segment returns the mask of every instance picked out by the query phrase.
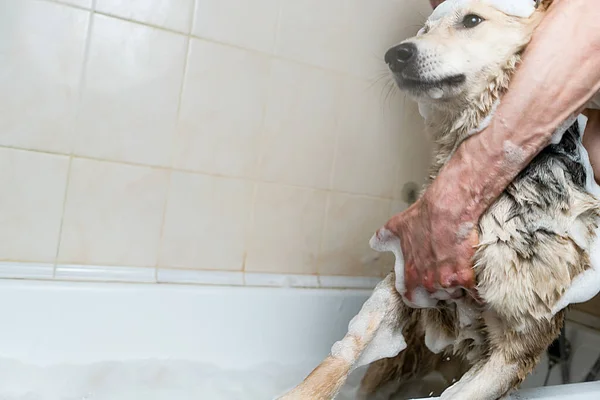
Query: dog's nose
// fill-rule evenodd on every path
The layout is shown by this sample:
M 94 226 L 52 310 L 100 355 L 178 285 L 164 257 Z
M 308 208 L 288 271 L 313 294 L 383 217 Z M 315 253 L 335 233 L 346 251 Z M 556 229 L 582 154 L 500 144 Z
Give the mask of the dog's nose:
M 400 72 L 403 68 L 414 56 L 417 52 L 416 44 L 411 43 L 406 43 L 390 48 L 386 53 L 384 59 L 385 61 L 393 72 Z

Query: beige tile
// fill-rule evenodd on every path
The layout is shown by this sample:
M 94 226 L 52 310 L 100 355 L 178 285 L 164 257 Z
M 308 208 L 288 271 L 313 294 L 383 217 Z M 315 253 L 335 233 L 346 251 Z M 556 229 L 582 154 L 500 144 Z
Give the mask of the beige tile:
M 91 8 L 92 2 L 92 0 L 58 0 L 58 2 L 70 5 L 79 6 L 77 7 Z
M 274 61 L 272 66 L 270 90 L 265 119 L 265 136 L 259 164 L 259 177 L 265 180 L 279 183 L 317 188 L 328 188 L 335 150 L 335 132 L 341 89 L 341 80 L 335 74 L 285 61 Z
M 249 239 L 246 262 L 246 271 L 270 272 L 300 274 L 316 273 L 317 267 L 317 258 L 322 230 L 326 199 L 325 192 L 266 184 L 259 184 L 256 197 L 253 226 Z
M 145 23 L 186 33 L 190 32 L 193 16 L 194 0 L 97 0 L 94 8 L 98 11 Z
M 67 196 L 59 254 L 59 261 L 63 263 L 128 266 L 142 266 L 151 267 L 156 265 L 160 233 L 168 183 L 168 172 L 147 167 L 140 167 L 77 158 L 73 160 Z
M 381 93 L 381 88 L 362 81 L 347 79 L 345 83 L 342 108 L 337 129 L 338 133 L 336 158 L 333 175 L 332 186 L 334 190 L 387 198 L 391 198 L 394 190 L 398 168 L 402 160 L 400 156 L 402 152 L 401 146 L 402 124 L 402 107 L 398 111 L 388 108 Z
M 172 176 L 165 219 L 159 264 L 162 267 L 196 269 L 225 270 L 242 270 L 246 245 L 246 239 L 251 207 L 254 184 L 250 182 L 185 173 L 174 172 Z
M 399 130 L 398 160 L 399 161 L 395 187 L 393 195 L 394 199 L 404 199 L 404 188 L 408 185 L 419 188 L 427 181 L 429 169 L 432 159 L 432 149 L 430 140 L 425 131 L 423 120 L 418 111 L 416 104 L 407 98 L 403 105 L 402 111 L 404 115 L 402 127 Z
M 347 29 L 341 43 L 337 44 L 341 54 L 341 67 L 335 68 L 373 81 L 383 73 L 388 71 L 383 59 L 388 48 L 416 34 L 432 10 L 428 1 L 415 0 L 403 1 L 379 1 L 345 0 L 346 10 L 346 21 L 350 21 L 352 29 Z M 351 43 L 345 47 L 344 43 Z
M 179 95 L 182 80 L 187 41 L 185 37 L 157 29 L 96 14 L 94 19 L 81 108 L 77 126 L 76 154 L 104 159 L 165 166 L 170 166 Z
M 393 256 L 374 252 L 369 246 L 369 241 L 375 231 L 387 222 L 390 210 L 390 201 L 336 193 L 332 193 L 329 202 L 325 229 L 323 237 L 322 252 L 319 258 L 319 274 L 326 275 L 375 276 L 380 276 L 383 270 L 391 270 L 393 266 Z
M 408 208 L 408 204 L 401 200 L 392 200 L 391 203 L 389 218 L 404 211 Z
M 265 105 L 268 87 L 269 59 L 256 53 L 192 38 L 182 98 L 176 145 L 175 166 L 183 169 L 239 177 L 251 177 L 255 175 Z
M 387 48 L 416 33 L 426 16 L 431 12 L 428 2 L 419 0 L 403 1 L 327 0 L 282 0 L 281 12 L 276 47 L 276 54 L 291 59 L 334 70 L 372 79 L 385 70 L 383 57 Z
M 69 162 L 68 157 L 0 148 L 0 186 L 3 190 L 0 199 L 0 259 L 5 260 L 46 262 L 54 262 L 58 243 L 64 196 Z
M 280 19 L 276 47 L 276 54 L 295 60 L 326 68 L 340 70 L 344 68 L 343 61 L 343 55 L 346 48 L 352 48 L 352 42 L 346 39 L 353 28 L 352 24 L 359 21 L 352 21 L 347 17 L 348 0 L 305 0 L 301 1 L 293 0 L 282 0 Z
M 280 0 L 197 0 L 196 12 L 193 30 L 193 34 L 200 37 L 212 39 L 221 42 L 233 44 L 242 47 L 270 53 L 273 49 L 276 32 Z
M 83 62 L 84 48 L 89 17 L 89 12 L 46 2 L 26 0 L 6 0 L 0 2 L 0 94 L 0 145 L 56 152 L 68 153 L 71 149 L 71 124 L 78 93 L 79 83 Z

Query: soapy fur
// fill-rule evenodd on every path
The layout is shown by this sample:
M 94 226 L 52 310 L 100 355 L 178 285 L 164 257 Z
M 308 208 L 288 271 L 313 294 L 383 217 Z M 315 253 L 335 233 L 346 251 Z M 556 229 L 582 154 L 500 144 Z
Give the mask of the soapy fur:
M 441 400 L 494 400 L 503 398 L 519 385 L 536 365 L 547 346 L 558 336 L 567 304 L 589 300 L 600 290 L 600 242 L 596 239 L 599 232 L 600 204 L 595 196 L 600 190 L 595 184 L 589 159 L 581 143 L 582 129 L 575 115 L 557 130 L 552 141 L 509 186 L 482 217 L 478 225 L 480 242 L 474 259 L 478 293 L 485 306 L 469 297 L 455 299 L 454 293 L 429 295 L 422 287 L 415 293 L 410 304 L 405 298 L 404 265 L 399 239 L 386 230 L 379 231 L 371 240 L 372 247 L 379 251 L 392 251 L 396 257 L 394 272 L 385 279 L 385 285 L 393 285 L 401 300 L 386 308 L 401 316 L 392 329 L 401 332 L 406 348 L 399 355 L 374 362 L 365 375 L 362 385 L 364 397 L 394 381 L 399 389 L 406 382 L 423 377 L 430 372 L 437 357 L 451 356 L 462 361 L 468 370 L 461 379 L 442 393 Z M 407 85 L 401 77 L 395 76 L 399 86 L 417 100 L 436 148 L 430 176 L 432 182 L 463 140 L 487 126 L 519 62 L 521 54 L 552 0 L 546 0 L 535 13 L 529 0 L 451 0 L 435 12 L 417 36 L 407 41 L 415 44 L 418 54 L 409 72 L 424 83 Z M 336 392 L 335 387 L 361 358 L 356 349 L 367 349 L 371 335 L 354 336 L 351 357 L 331 356 L 312 373 L 287 399 L 332 399 Z M 473 34 L 455 31 L 461 17 L 467 13 L 482 14 L 486 25 Z M 520 158 L 519 148 L 510 142 L 505 147 L 507 160 Z M 382 346 L 386 351 L 370 352 L 369 361 L 376 355 L 387 358 L 392 349 L 388 346 Z M 385 317 L 377 312 L 367 312 L 362 317 L 382 321 Z M 331 369 L 332 359 L 341 364 Z M 432 97 L 432 81 L 437 89 Z M 463 78 L 448 80 L 444 78 L 458 76 Z M 321 390 L 323 384 L 332 390 Z

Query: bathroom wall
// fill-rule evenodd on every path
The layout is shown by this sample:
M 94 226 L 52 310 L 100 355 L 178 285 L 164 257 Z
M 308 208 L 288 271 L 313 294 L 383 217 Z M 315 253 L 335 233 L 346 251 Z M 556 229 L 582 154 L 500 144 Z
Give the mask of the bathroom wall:
M 367 246 L 370 235 L 392 215 L 406 207 L 407 187 L 423 181 L 430 155 L 415 106 L 401 94 L 390 94 L 383 55 L 387 47 L 414 33 L 430 9 L 427 0 L 0 0 L 0 261 L 0 276 L 23 278 L 319 286 L 368 286 L 390 269 L 390 257 L 376 258 Z

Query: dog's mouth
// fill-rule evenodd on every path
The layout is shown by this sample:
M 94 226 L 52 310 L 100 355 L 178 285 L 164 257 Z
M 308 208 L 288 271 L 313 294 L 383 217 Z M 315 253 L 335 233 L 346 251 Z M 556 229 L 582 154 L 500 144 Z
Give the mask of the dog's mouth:
M 404 74 L 396 75 L 396 80 L 400 89 L 415 91 L 426 91 L 438 88 L 450 88 L 462 85 L 466 80 L 466 75 L 462 74 L 457 74 L 434 80 L 417 78 L 408 76 L 404 76 Z

